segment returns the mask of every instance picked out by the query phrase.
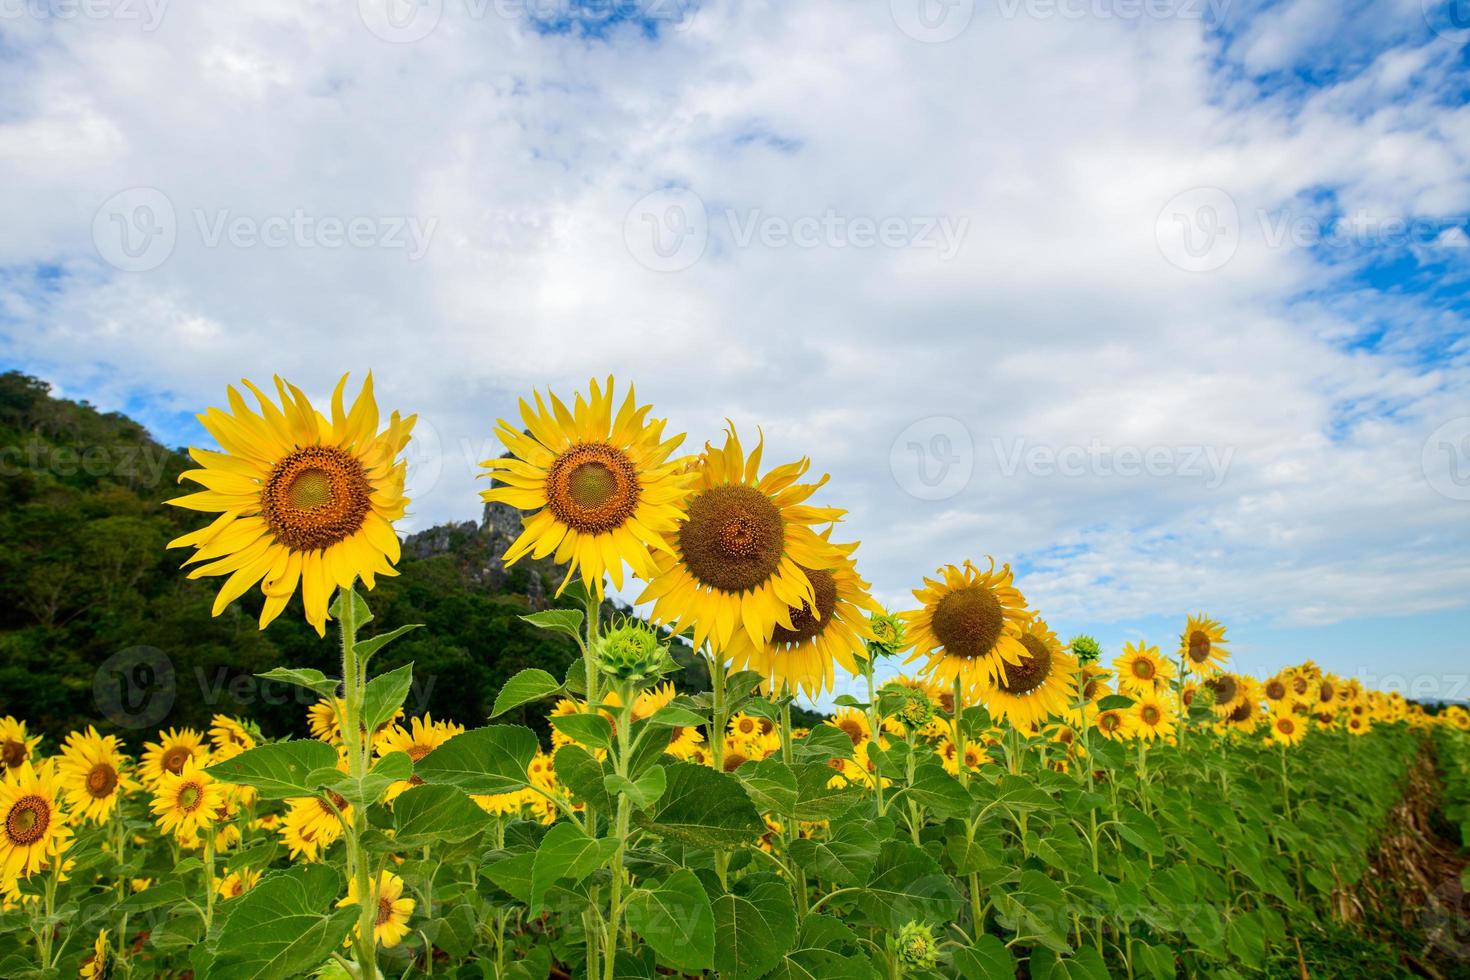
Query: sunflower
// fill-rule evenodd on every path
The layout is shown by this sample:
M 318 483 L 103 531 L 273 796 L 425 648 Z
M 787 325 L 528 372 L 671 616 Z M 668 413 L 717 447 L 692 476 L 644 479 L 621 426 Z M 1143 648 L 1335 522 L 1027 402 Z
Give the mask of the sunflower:
M 1136 643 L 1125 643 L 1121 654 L 1114 663 L 1118 683 L 1122 690 L 1133 695 L 1150 695 L 1173 679 L 1173 664 L 1161 657 L 1157 646 L 1150 646 L 1140 641 Z
M 222 877 L 215 877 L 216 892 L 221 899 L 227 900 L 239 897 L 256 885 L 261 877 L 262 871 L 248 868 L 241 868 Z
M 348 587 L 359 578 L 372 590 L 377 575 L 393 576 L 401 548 L 391 522 L 403 516 L 409 500 L 402 495 L 407 462 L 396 459 L 409 440 L 416 416 L 401 419 L 395 411 L 381 433 L 370 372 L 349 413 L 342 408 L 346 374 L 333 391 L 330 421 L 318 413 L 299 389 L 275 378 L 279 407 L 249 380 L 241 382 L 254 394 L 261 410 L 258 415 L 232 386 L 226 390 L 231 412 L 211 408 L 197 418 L 225 451 L 188 450 L 201 468 L 180 475 L 206 489 L 168 501 L 177 507 L 221 514 L 210 525 L 169 542 L 169 547 L 192 547 L 190 578 L 228 574 L 211 610 L 215 615 L 258 582 L 265 599 L 258 621 L 262 630 L 281 613 L 300 583 L 306 619 L 323 636 L 333 587 Z
M 557 595 L 578 571 L 585 587 L 602 597 L 604 574 L 611 574 L 615 586 L 622 589 L 624 564 L 640 577 L 650 580 L 655 572 L 654 552 L 670 550 L 666 539 L 683 515 L 691 476 L 682 458 L 668 459 L 684 440 L 683 434 L 664 440 L 665 420 L 646 418 L 651 406 L 638 406 L 632 386 L 614 417 L 614 380 L 609 376 L 604 390 L 594 378 L 586 399 L 579 391 L 570 410 L 555 394 L 549 394 L 549 408 L 537 391 L 534 410 L 523 398 L 519 407 L 524 429 L 500 419 L 495 430 L 510 454 L 480 463 L 497 484 L 480 494 L 485 501 L 506 503 L 523 511 L 534 511 L 502 559 L 507 566 L 529 554 L 535 560 L 551 555 L 556 563 L 569 566 Z
M 1120 709 L 1109 709 L 1098 713 L 1092 722 L 1099 733 L 1109 740 L 1128 740 L 1134 736 L 1136 727 L 1132 715 Z
M 1351 735 L 1358 736 L 1366 735 L 1371 729 L 1371 724 L 1369 720 L 1366 716 L 1358 716 L 1354 715 L 1348 717 L 1346 724 L 1348 730 Z
M 303 797 L 287 800 L 287 810 L 280 820 L 278 831 L 292 861 L 302 858 L 308 861 L 317 861 L 327 849 L 341 837 L 343 832 L 343 819 L 351 819 L 352 810 L 345 800 L 339 797 L 341 818 L 328 802 L 323 797 Z
M 671 682 L 665 682 L 639 693 L 633 704 L 632 715 L 634 721 L 646 720 L 673 701 L 678 692 Z M 703 741 L 703 734 L 694 726 L 673 726 L 670 742 L 665 751 L 669 754 L 681 759 L 686 758 L 691 750 Z
M 1283 670 L 1267 679 L 1261 687 L 1261 695 L 1264 701 L 1274 710 L 1288 709 L 1295 697 L 1289 671 Z
M 1051 717 L 1063 714 L 1076 699 L 1077 661 L 1064 647 L 1042 619 L 1033 619 L 1020 633 L 1020 642 L 1026 652 L 1019 662 L 1009 663 L 1001 660 L 999 673 L 982 695 L 985 705 L 998 724 L 1008 723 L 1017 729 L 1037 727 Z
M 81 819 L 102 823 L 110 817 L 124 793 L 138 790 L 141 786 L 128 774 L 128 759 L 121 751 L 122 741 L 114 735 L 101 736 L 93 726 L 85 732 L 72 732 L 65 739 L 57 765 L 58 776 L 65 793 L 68 809 Z
M 1248 677 L 1238 677 L 1238 681 L 1240 689 L 1234 705 L 1223 716 L 1221 723 L 1222 727 L 1230 728 L 1247 733 L 1254 732 L 1261 719 L 1259 694 L 1257 682 Z
M 840 520 L 845 511 L 805 503 L 829 478 L 825 475 L 813 484 L 797 483 L 811 465 L 806 459 L 780 466 L 759 477 L 763 441 L 746 457 L 734 428 L 729 426 L 723 449 L 708 444 L 695 473 L 696 480 L 686 513 L 670 537 L 671 552 L 654 556 L 657 573 L 637 601 L 653 601 L 651 617 L 655 622 L 672 624 L 674 633 L 692 627 L 694 648 L 700 649 L 708 639 L 716 653 L 723 653 L 739 631 L 756 649 L 767 645 L 781 626 L 789 638 L 799 633 L 792 610 L 822 610 L 811 578 L 815 572 L 835 570 L 846 556 L 812 528 Z
M 188 728 L 172 729 L 159 731 L 159 742 L 146 742 L 139 770 L 139 775 L 144 785 L 151 790 L 158 785 L 163 776 L 170 774 L 177 775 L 182 772 L 186 763 L 192 760 L 201 768 L 208 764 L 209 752 L 200 733 L 196 730 Z
M 1334 711 L 1346 699 L 1346 691 L 1339 678 L 1335 675 L 1330 673 L 1322 676 L 1317 684 L 1315 701 L 1317 710 L 1322 711 Z
M 187 758 L 179 772 L 165 771 L 154 788 L 154 799 L 150 805 L 161 831 L 183 837 L 209 831 L 213 826 L 221 809 L 227 805 L 225 786 L 217 781 L 199 766 L 193 758 Z
M 223 761 L 256 747 L 256 740 L 247 728 L 238 720 L 222 714 L 216 714 L 212 719 L 208 734 L 211 745 L 211 757 L 213 761 Z
M 80 963 L 79 976 L 85 980 L 101 980 L 111 974 L 110 963 L 111 952 L 108 940 L 108 929 L 102 928 L 93 943 L 92 952 Z
M 4 824 L 0 838 L 0 881 L 9 881 L 28 876 L 64 852 L 70 845 L 72 835 L 67 816 L 59 804 L 57 779 L 54 765 L 33 766 L 29 761 L 22 761 L 17 768 L 9 769 L 0 784 L 0 823 Z
M 1150 692 L 1140 694 L 1139 698 L 1129 710 L 1134 732 L 1141 738 L 1151 741 L 1158 739 L 1168 739 L 1175 734 L 1175 712 L 1171 704 L 1155 693 Z
M 967 692 L 978 693 L 1000 674 L 1002 663 L 1020 664 L 1029 656 L 1020 634 L 1032 617 L 1020 592 L 1013 587 L 1013 576 L 1007 564 L 997 571 L 991 558 L 989 568 L 983 571 L 967 560 L 961 568 L 950 564 L 938 570 L 939 579 L 925 578 L 925 588 L 913 591 L 922 608 L 903 613 L 907 636 L 914 650 L 905 663 L 926 657 L 925 676 L 932 682 L 952 689 L 957 679 Z
M 372 891 L 377 907 L 373 922 L 373 940 L 386 949 L 398 945 L 409 932 L 407 924 L 415 907 L 415 900 L 403 897 L 404 883 L 401 877 L 386 870 L 379 873 L 376 884 Z M 337 902 L 337 908 L 359 905 L 359 897 L 356 877 L 349 879 L 347 896 Z M 343 945 L 349 945 L 352 940 L 349 936 Z M 353 935 L 359 935 L 355 927 Z
M 40 735 L 32 736 L 27 735 L 26 723 L 11 716 L 0 718 L 0 776 L 7 771 L 16 769 L 31 759 L 35 750 L 41 739 Z
M 345 707 L 340 698 L 321 698 L 307 709 L 307 721 L 310 734 L 318 740 L 330 743 L 338 743 L 342 739 L 339 718 Z
M 439 746 L 465 731 L 463 726 L 450 722 L 434 722 L 430 713 L 413 719 L 408 730 L 399 725 L 392 725 L 375 740 L 375 749 L 380 757 L 396 751 L 405 752 L 415 764 Z M 422 784 L 422 778 L 413 775 L 409 780 L 396 782 L 390 785 L 385 800 L 390 801 L 412 786 Z
M 960 768 L 958 747 L 950 736 L 944 736 L 937 742 L 935 749 L 945 769 L 953 775 L 958 775 Z M 966 739 L 964 758 L 965 769 L 974 770 L 994 760 L 983 743 Z
M 838 729 L 848 736 L 854 747 L 858 746 L 869 739 L 872 733 L 870 721 L 867 715 L 861 711 L 853 708 L 845 707 L 838 710 L 827 723 Z
M 1226 672 L 1221 672 L 1206 680 L 1203 686 L 1211 691 L 1214 697 L 1213 707 L 1216 715 L 1222 718 L 1229 716 L 1241 703 L 1247 692 L 1247 679 L 1242 676 Z
M 1190 671 L 1200 676 L 1210 676 L 1220 671 L 1229 654 L 1225 641 L 1225 626 L 1203 614 L 1188 616 L 1185 631 L 1181 636 L 1180 653 Z
M 1271 719 L 1270 738 L 1276 742 L 1290 746 L 1294 746 L 1300 743 L 1305 736 L 1307 730 L 1303 720 L 1290 714 L 1281 714 L 1275 716 Z
M 814 699 L 832 688 L 835 663 L 851 674 L 858 672 L 856 657 L 866 657 L 867 643 L 873 639 L 870 617 L 881 612 L 881 608 L 868 594 L 868 584 L 858 575 L 852 556 L 858 544 L 833 545 L 842 555 L 838 565 L 830 569 L 804 569 L 813 591 L 816 605 L 804 603 L 786 610 L 790 626 L 779 620 L 768 644 L 753 646 L 745 631 L 737 631 L 728 653 L 735 668 L 755 671 L 764 678 L 763 687 L 768 691 L 780 691 L 785 687 L 804 692 Z M 820 534 L 824 542 L 830 542 L 831 527 Z

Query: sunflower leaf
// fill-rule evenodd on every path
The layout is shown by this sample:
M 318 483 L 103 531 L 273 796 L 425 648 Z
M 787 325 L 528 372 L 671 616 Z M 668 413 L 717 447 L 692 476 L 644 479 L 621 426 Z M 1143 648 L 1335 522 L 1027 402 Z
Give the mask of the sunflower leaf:
M 300 864 L 269 874 L 243 896 L 234 900 L 214 945 L 214 959 L 209 975 L 214 980 L 245 980 L 252 977 L 267 980 L 297 976 L 314 970 L 332 951 L 339 948 L 359 913 L 357 907 L 333 908 L 341 895 L 342 882 L 336 870 L 324 863 Z
M 581 630 L 585 614 L 579 609 L 546 609 L 538 612 L 520 616 L 521 620 L 540 628 L 570 636 L 580 644 L 582 641 Z
M 666 788 L 654 811 L 635 817 L 645 828 L 666 838 L 698 846 L 734 847 L 754 840 L 766 832 L 765 824 L 738 780 L 733 776 L 697 764 L 679 763 L 666 767 Z
M 610 722 L 600 714 L 553 715 L 550 720 L 555 729 L 581 745 L 605 749 L 610 748 L 612 744 L 612 727 Z
M 404 703 L 412 686 L 412 662 L 369 680 L 364 688 L 362 711 L 362 723 L 365 730 L 372 732 L 392 719 Z
M 490 717 L 497 717 L 517 707 L 563 693 L 565 688 L 548 672 L 535 668 L 519 671 L 504 685 L 496 698 Z
M 394 751 L 377 760 L 370 770 L 360 778 L 356 779 L 336 768 L 335 764 L 315 771 L 308 776 L 308 780 L 318 786 L 336 793 L 355 806 L 369 806 L 381 800 L 389 786 L 395 783 L 409 780 L 413 774 L 413 762 L 406 752 Z
M 468 731 L 451 738 L 416 763 L 414 772 L 426 782 L 456 786 L 468 794 L 500 794 L 530 785 L 528 768 L 539 748 L 537 737 L 531 729 L 519 726 L 494 725 Z
M 262 799 L 279 799 L 316 795 L 316 785 L 309 777 L 318 770 L 335 767 L 338 755 L 332 746 L 320 741 L 309 739 L 270 743 L 247 750 L 232 758 L 208 767 L 205 771 L 213 777 L 228 783 L 249 785 L 255 788 Z
M 466 840 L 486 828 L 490 817 L 456 787 L 439 785 L 420 785 L 407 790 L 393 800 L 394 844 L 401 849 L 423 847 L 435 842 L 457 843 Z
M 629 899 L 626 908 L 628 926 L 654 949 L 661 962 L 681 971 L 698 973 L 714 966 L 715 924 L 709 896 L 694 873 L 686 869 L 679 869 L 665 881 L 634 893 Z
M 255 676 L 264 680 L 271 680 L 295 685 L 310 690 L 324 698 L 331 699 L 338 695 L 341 683 L 338 679 L 326 677 L 320 670 L 305 668 L 294 668 L 278 667 Z
M 354 646 L 354 650 L 361 664 L 365 665 L 373 655 L 394 640 L 415 629 L 420 628 L 423 624 L 409 624 L 397 628 L 389 632 L 377 635 L 366 640 L 358 641 Z

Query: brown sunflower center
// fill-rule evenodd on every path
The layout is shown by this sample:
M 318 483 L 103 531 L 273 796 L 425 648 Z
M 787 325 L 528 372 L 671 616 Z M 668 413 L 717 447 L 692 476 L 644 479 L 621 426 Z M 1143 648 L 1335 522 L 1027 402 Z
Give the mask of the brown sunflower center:
M 1283 699 L 1286 695 L 1287 691 L 1285 684 L 1279 680 L 1272 679 L 1266 684 L 1265 693 L 1267 698 L 1274 701 Z
M 1292 680 L 1293 689 L 1298 695 L 1305 694 L 1308 688 L 1308 680 L 1304 677 L 1297 677 Z
M 405 750 L 407 754 L 414 763 L 420 761 L 433 750 L 430 746 L 419 744 L 414 744 Z
M 854 746 L 856 746 L 860 744 L 865 735 L 862 725 L 856 720 L 852 718 L 845 718 L 836 722 L 836 726 L 848 736 Z
M 1131 669 L 1134 677 L 1140 680 L 1150 680 L 1155 677 L 1156 671 L 1153 663 L 1147 659 L 1143 658 L 1138 658 L 1132 662 Z
M 189 782 L 182 785 L 179 790 L 176 798 L 179 808 L 186 813 L 192 813 L 201 806 L 204 796 L 203 787 L 196 782 Z
M 678 531 L 680 550 L 690 572 L 700 584 L 727 592 L 743 592 L 765 583 L 779 568 L 784 552 L 784 523 L 779 510 L 771 500 L 753 487 L 735 484 L 713 487 L 697 495 L 690 504 L 687 518 Z
M 349 452 L 333 446 L 313 445 L 292 450 L 275 465 L 262 492 L 262 515 L 276 538 L 293 551 L 322 550 L 359 532 L 370 507 L 370 499 L 373 489 L 360 462 Z
M 1296 725 L 1294 720 L 1288 717 L 1281 717 L 1275 720 L 1276 729 L 1283 734 L 1288 735 L 1294 734 L 1296 730 Z
M 1202 631 L 1196 630 L 1190 633 L 1188 644 L 1188 656 L 1193 663 L 1204 663 L 1209 660 L 1212 647 L 1210 637 Z
M 1205 684 L 1214 692 L 1217 704 L 1223 705 L 1234 701 L 1238 692 L 1238 685 L 1235 678 L 1229 674 L 1223 674 L 1208 681 Z
M 385 895 L 380 895 L 377 902 L 377 912 L 375 918 L 375 925 L 381 926 L 391 921 L 393 917 L 393 901 Z
M 560 522 L 584 534 L 595 535 L 610 532 L 622 526 L 633 516 L 641 499 L 637 470 L 631 458 L 623 451 L 605 443 L 582 443 L 563 451 L 550 465 L 545 485 L 550 511 Z
M 174 746 L 165 750 L 161 758 L 161 765 L 163 769 L 176 775 L 181 773 L 185 764 L 193 754 L 186 746 Z
M 1319 693 L 1319 700 L 1324 703 L 1332 701 L 1336 693 L 1332 682 L 1324 681 L 1321 685 Z
M 103 762 L 95 765 L 87 774 L 85 780 L 85 786 L 88 793 L 95 799 L 102 799 L 111 795 L 118 783 L 118 775 L 116 771 L 110 764 Z
M 1156 725 L 1161 721 L 1162 717 L 1161 712 L 1157 706 L 1150 704 L 1146 704 L 1140 710 L 1140 718 L 1147 724 L 1151 726 Z
M 28 754 L 26 744 L 22 741 L 11 739 L 0 743 L 0 760 L 7 769 L 19 767 L 26 759 Z
M 977 585 L 958 588 L 945 595 L 936 606 L 932 618 L 933 631 L 947 653 L 968 659 L 978 659 L 991 652 L 1001 637 L 1004 627 L 1004 611 L 999 600 L 990 589 Z
M 792 628 L 788 629 L 778 623 L 773 632 L 772 643 L 799 643 L 812 638 L 821 633 L 830 621 L 837 602 L 836 580 L 831 571 L 823 570 L 804 570 L 811 584 L 816 604 L 815 614 L 810 604 L 803 602 L 801 608 L 789 607 Z
M 1111 732 L 1118 730 L 1121 726 L 1122 722 L 1121 716 L 1114 712 L 1104 712 L 1097 718 L 1097 725 L 1102 731 Z
M 6 818 L 5 828 L 8 841 L 15 846 L 21 847 L 30 845 L 40 840 L 48 828 L 51 817 L 51 808 L 49 802 L 40 795 L 32 794 L 20 798 L 12 806 Z
M 1030 694 L 1042 685 L 1051 674 L 1052 654 L 1046 643 L 1035 635 L 1025 634 L 1020 639 L 1027 652 L 1019 664 L 1005 663 L 1003 676 L 996 681 L 999 688 L 1008 694 L 1020 696 Z
M 1230 722 L 1240 723 L 1245 721 L 1252 717 L 1254 710 L 1253 704 L 1247 700 L 1238 705 L 1229 715 Z
M 738 751 L 727 751 L 723 759 L 723 768 L 725 772 L 733 772 L 746 762 L 749 761 L 749 757 Z

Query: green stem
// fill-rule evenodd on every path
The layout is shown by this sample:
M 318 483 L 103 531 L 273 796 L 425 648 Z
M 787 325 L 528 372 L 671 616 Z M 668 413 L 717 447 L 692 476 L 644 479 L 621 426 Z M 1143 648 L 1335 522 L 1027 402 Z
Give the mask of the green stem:
M 371 733 L 363 733 L 361 712 L 364 693 L 364 672 L 355 649 L 358 626 L 354 602 L 356 593 L 351 585 L 339 591 L 339 620 L 341 637 L 344 717 L 342 721 L 342 733 L 348 752 L 349 775 L 359 781 L 366 773 L 367 752 L 371 742 Z M 346 833 L 348 873 L 355 882 L 359 905 L 358 933 L 356 940 L 360 980 L 375 980 L 377 975 L 376 944 L 373 934 L 376 904 L 369 859 L 362 841 L 367 830 L 365 807 L 353 807 L 353 820 Z
M 208 937 L 212 925 L 216 893 L 214 882 L 215 860 L 215 831 L 212 826 L 204 829 L 202 834 L 204 855 L 204 866 L 203 875 L 206 895 L 205 900 L 204 933 Z
M 873 648 L 870 644 L 867 648 L 867 657 L 863 662 L 864 666 L 863 671 L 866 681 L 870 738 L 876 741 L 881 729 L 881 720 L 876 700 L 875 683 L 875 661 Z M 877 812 L 880 817 L 885 815 L 886 809 L 882 782 L 881 778 L 875 781 Z
M 611 879 L 609 911 L 604 940 L 604 980 L 614 980 L 616 955 L 622 910 L 622 895 L 627 874 L 625 863 L 626 845 L 630 829 L 631 805 L 626 792 L 618 795 L 615 830 L 617 845 L 610 864 Z M 629 773 L 629 763 L 631 754 L 630 733 L 633 692 L 631 684 L 622 682 L 618 690 L 620 705 L 617 722 L 617 740 L 618 750 L 615 766 L 617 773 L 626 779 Z

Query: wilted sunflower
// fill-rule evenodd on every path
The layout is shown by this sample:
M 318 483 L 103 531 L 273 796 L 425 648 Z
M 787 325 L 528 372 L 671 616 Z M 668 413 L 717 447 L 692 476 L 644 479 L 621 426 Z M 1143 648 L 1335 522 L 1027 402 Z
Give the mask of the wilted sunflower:
M 1275 715 L 1271 720 L 1270 738 L 1276 742 L 1291 746 L 1299 744 L 1305 736 L 1307 729 L 1303 719 L 1290 714 Z
M 121 752 L 122 742 L 115 735 L 101 736 L 93 726 L 84 732 L 71 732 L 64 743 L 57 764 L 58 777 L 64 790 L 68 809 L 78 817 L 98 823 L 104 822 L 114 812 L 123 793 L 135 791 L 142 787 L 128 774 L 128 758 Z
M 993 560 L 984 572 L 967 560 L 961 568 L 950 564 L 939 569 L 939 579 L 925 578 L 925 588 L 913 591 L 922 608 L 904 613 L 908 641 L 914 646 L 906 664 L 926 657 L 925 675 L 934 682 L 952 688 L 957 679 L 966 692 L 979 693 L 1000 673 L 1001 663 L 1020 664 L 1028 654 L 1019 637 L 1032 616 L 1023 597 L 1013 586 L 1013 577 L 1008 564 L 996 571 Z
M 810 573 L 837 568 L 845 556 L 812 528 L 840 520 L 845 511 L 805 503 L 829 478 L 809 484 L 796 483 L 811 465 L 806 459 L 780 466 L 759 476 L 763 442 L 747 458 L 732 425 L 722 449 L 706 444 L 686 514 L 670 537 L 673 552 L 656 554 L 657 574 L 637 601 L 653 601 L 652 620 L 671 624 L 676 633 L 691 627 L 696 650 L 708 640 L 717 654 L 723 654 L 739 630 L 758 648 L 770 641 L 778 625 L 795 632 L 792 609 L 819 609 Z
M 53 765 L 34 766 L 28 761 L 23 761 L 0 781 L 0 867 L 0 881 L 9 881 L 28 876 L 64 852 L 71 842 L 72 832 L 67 825 L 67 816 L 59 805 L 57 780 Z
M 174 729 L 159 732 L 159 742 L 146 742 L 140 768 L 140 775 L 145 786 L 153 790 L 166 774 L 180 774 L 191 759 L 202 769 L 209 761 L 209 753 L 200 732 L 190 728 Z
M 868 593 L 868 584 L 858 575 L 852 556 L 857 543 L 833 546 L 843 555 L 836 567 L 829 569 L 803 569 L 811 585 L 815 601 L 786 609 L 786 617 L 778 621 L 767 645 L 755 646 L 746 631 L 737 631 L 727 651 L 734 669 L 749 669 L 763 676 L 765 690 L 779 692 L 785 684 L 814 698 L 832 688 L 835 665 L 854 675 L 858 669 L 855 657 L 865 656 L 866 642 L 873 639 L 869 617 L 882 611 Z M 830 540 L 830 527 L 820 535 L 825 542 Z
M 1173 664 L 1161 657 L 1158 647 L 1139 642 L 1125 643 L 1121 654 L 1114 663 L 1119 686 L 1125 692 L 1135 695 L 1150 695 L 1173 678 Z
M 511 453 L 479 464 L 500 484 L 480 493 L 485 502 L 503 502 L 524 511 L 534 511 L 502 559 L 507 566 L 529 554 L 536 560 L 551 555 L 556 563 L 569 566 L 558 594 L 578 571 L 585 587 L 602 597 L 604 574 L 611 574 L 615 587 L 622 588 L 625 562 L 640 578 L 651 579 L 655 572 L 653 551 L 670 551 L 665 539 L 682 516 L 691 478 L 682 459 L 668 460 L 685 436 L 663 439 L 664 420 L 646 418 L 651 406 L 638 406 L 632 387 L 614 416 L 614 380 L 609 376 L 605 389 L 592 380 L 588 397 L 578 393 L 571 409 L 552 393 L 549 408 L 537 391 L 534 409 L 522 398 L 519 412 L 529 435 L 505 420 L 498 421 L 496 433 Z
M 18 769 L 22 763 L 30 760 L 41 739 L 40 735 L 32 736 L 27 735 L 26 723 L 11 716 L 0 718 L 0 775 L 9 770 Z
M 169 547 L 195 547 L 185 566 L 200 563 L 188 577 L 229 575 L 214 601 L 214 616 L 258 582 L 265 599 L 259 620 L 262 629 L 280 614 L 300 583 L 306 619 L 323 636 L 332 590 L 360 580 L 371 590 L 377 575 L 393 576 L 401 547 L 391 523 L 403 516 L 409 500 L 402 494 L 407 463 L 397 458 L 409 440 L 416 417 L 393 413 L 385 430 L 381 431 L 370 372 L 349 413 L 342 408 L 346 374 L 333 391 L 330 421 L 318 413 L 299 389 L 276 378 L 279 407 L 249 380 L 241 382 L 254 394 L 261 412 L 255 412 L 232 386 L 226 389 L 231 412 L 211 408 L 197 418 L 225 451 L 188 450 L 202 468 L 180 474 L 206 489 L 167 502 L 183 508 L 221 514 L 211 525 L 171 541 Z
M 227 802 L 225 787 L 206 772 L 191 758 L 187 758 L 180 772 L 165 771 L 154 788 L 154 797 L 151 808 L 163 833 L 183 837 L 209 831 Z
M 1225 626 L 1203 614 L 1188 616 L 1185 630 L 1181 637 L 1180 653 L 1192 673 L 1201 676 L 1210 676 L 1220 671 L 1229 655 L 1225 640 Z
M 372 891 L 377 906 L 373 921 L 373 940 L 385 948 L 396 947 L 409 932 L 407 925 L 416 904 L 413 898 L 403 898 L 404 881 L 401 877 L 386 870 L 379 873 L 376 885 Z M 341 908 L 360 904 L 356 877 L 349 879 L 347 896 L 337 902 L 337 907 Z M 349 945 L 352 940 L 349 936 L 343 945 Z M 354 926 L 354 935 L 358 934 Z
M 982 695 L 985 705 L 998 724 L 1008 723 L 1017 729 L 1038 726 L 1049 718 L 1063 714 L 1076 699 L 1077 661 L 1064 648 L 1057 637 L 1041 619 L 1034 619 L 1023 628 L 1018 639 L 1026 651 L 1018 663 L 1000 661 L 998 674 Z

